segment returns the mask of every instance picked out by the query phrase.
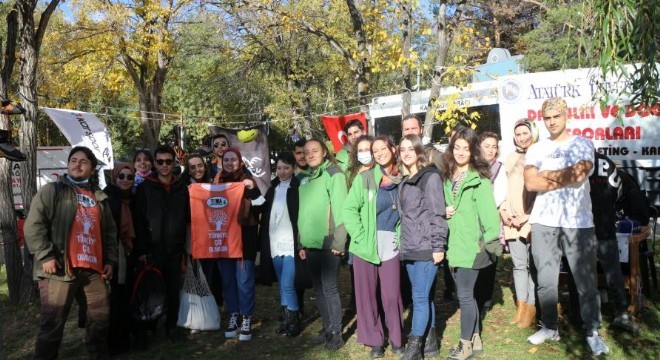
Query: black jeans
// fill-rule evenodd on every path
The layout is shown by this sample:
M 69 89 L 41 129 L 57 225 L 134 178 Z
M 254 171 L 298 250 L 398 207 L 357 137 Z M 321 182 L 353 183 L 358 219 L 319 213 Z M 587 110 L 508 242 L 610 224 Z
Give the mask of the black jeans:
M 155 266 L 159 268 L 162 274 L 166 286 L 167 306 L 167 314 L 165 324 L 166 329 L 170 330 L 176 327 L 180 301 L 180 292 L 182 285 L 182 252 L 174 255 L 152 255 L 151 258 Z
M 474 291 L 479 273 L 479 269 L 461 268 L 454 268 L 454 279 L 456 284 L 457 294 L 459 301 L 461 313 L 460 317 L 461 329 L 461 339 L 466 340 L 470 340 L 473 334 L 480 332 L 479 323 L 479 310 Z
M 316 304 L 322 318 L 324 330 L 336 334 L 341 334 L 342 326 L 342 317 L 341 302 L 337 285 L 339 267 L 341 258 L 332 254 L 331 250 L 306 249 L 306 262 L 310 276 L 312 280 L 316 296 Z

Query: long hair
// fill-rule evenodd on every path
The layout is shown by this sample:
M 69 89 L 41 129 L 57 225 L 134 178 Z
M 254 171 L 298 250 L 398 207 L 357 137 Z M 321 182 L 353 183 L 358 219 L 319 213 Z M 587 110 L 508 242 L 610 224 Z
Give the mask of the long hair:
M 461 139 L 467 142 L 469 146 L 470 156 L 469 167 L 478 172 L 481 177 L 489 179 L 491 175 L 490 170 L 490 166 L 486 160 L 482 156 L 480 150 L 480 143 L 479 138 L 475 132 L 469 128 L 465 127 L 460 127 L 452 137 L 449 145 L 444 153 L 446 166 L 442 171 L 443 178 L 447 179 L 451 179 L 457 167 L 453 152 L 455 144 L 458 139 Z
M 186 184 L 192 183 L 192 181 L 203 183 L 211 183 L 211 181 L 208 166 L 203 156 L 196 154 L 188 155 L 185 162 L 184 173 L 182 176 L 182 178 Z M 201 180 L 199 181 L 193 179 L 189 172 L 189 161 L 195 158 L 197 158 L 201 160 L 204 167 L 204 174 Z
M 500 154 L 499 149 L 499 137 L 496 133 L 488 131 L 484 132 L 479 135 L 479 144 L 480 144 L 484 141 L 489 138 L 491 138 L 495 139 L 498 146 L 498 149 L 496 153 L 495 158 L 496 159 L 498 158 Z
M 356 140 L 355 144 L 352 148 L 350 155 L 349 165 L 346 172 L 349 189 L 353 181 L 357 175 L 360 168 L 364 165 L 359 162 L 357 158 L 358 152 L 357 148 L 359 143 L 364 141 L 368 141 L 373 145 L 373 137 L 366 135 L 362 135 Z M 369 150 L 371 153 L 371 144 Z
M 321 147 L 326 153 L 325 159 L 329 161 L 335 167 L 340 168 L 337 163 L 334 154 L 330 151 L 329 150 L 325 142 L 317 138 L 313 138 L 308 140 L 305 144 L 312 142 L 316 142 L 316 143 L 320 144 Z
M 404 136 L 401 140 L 400 144 L 405 140 L 410 141 L 417 156 L 417 159 L 415 164 L 418 171 L 427 166 L 429 162 L 428 161 L 424 147 L 422 142 L 422 138 L 418 135 L 409 134 Z M 404 165 L 399 156 L 400 167 L 403 171 L 401 172 L 405 175 L 409 175 L 409 172 L 406 166 Z M 400 148 L 399 153 L 400 155 Z
M 394 142 L 390 136 L 378 136 L 373 139 L 372 144 L 372 155 L 373 153 L 373 144 L 377 141 L 381 141 L 385 143 L 387 147 L 392 153 L 392 161 L 395 167 L 396 166 L 398 165 L 399 158 L 399 154 L 397 150 L 397 148 Z M 375 158 L 374 161 L 375 163 Z

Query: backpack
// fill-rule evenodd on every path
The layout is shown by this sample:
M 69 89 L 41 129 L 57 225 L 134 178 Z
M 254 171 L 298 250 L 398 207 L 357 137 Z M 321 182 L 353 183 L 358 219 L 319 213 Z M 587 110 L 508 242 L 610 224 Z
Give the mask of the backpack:
M 156 320 L 165 315 L 167 307 L 166 298 L 166 289 L 164 280 L 160 270 L 152 264 L 149 264 L 141 267 L 134 284 L 133 289 L 130 306 L 131 315 L 135 319 L 141 321 L 151 321 Z

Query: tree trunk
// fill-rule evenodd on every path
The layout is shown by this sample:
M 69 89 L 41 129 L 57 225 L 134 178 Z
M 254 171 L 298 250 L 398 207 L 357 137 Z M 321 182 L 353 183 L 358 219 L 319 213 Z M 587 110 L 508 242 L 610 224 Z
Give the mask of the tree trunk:
M 369 65 L 369 58 L 368 43 L 364 29 L 364 24 L 361 13 L 353 0 L 346 1 L 348 7 L 353 29 L 354 36 L 357 43 L 357 53 L 359 57 L 353 67 L 353 70 L 357 81 L 358 89 L 358 103 L 360 107 L 360 112 L 365 113 L 369 121 L 368 97 L 370 90 L 370 79 L 371 71 Z
M 404 62 L 402 68 L 402 78 L 404 91 L 402 97 L 402 118 L 407 116 L 410 114 L 411 100 L 411 71 L 409 62 L 410 58 L 410 54 L 412 33 L 412 8 L 411 4 L 406 2 L 402 7 L 402 24 L 403 34 L 402 32 L 403 46 L 402 53 L 404 58 Z
M 426 116 L 424 122 L 423 136 L 426 137 L 431 138 L 432 135 L 433 125 L 435 121 L 435 115 L 437 111 L 437 106 L 436 102 L 440 95 L 442 77 L 445 71 L 444 68 L 446 58 L 450 44 L 450 34 L 447 28 L 447 20 L 446 16 L 447 6 L 446 1 L 442 1 L 440 7 L 438 14 L 437 24 L 438 32 L 437 30 L 438 52 L 435 65 L 433 72 L 432 83 L 427 108 Z

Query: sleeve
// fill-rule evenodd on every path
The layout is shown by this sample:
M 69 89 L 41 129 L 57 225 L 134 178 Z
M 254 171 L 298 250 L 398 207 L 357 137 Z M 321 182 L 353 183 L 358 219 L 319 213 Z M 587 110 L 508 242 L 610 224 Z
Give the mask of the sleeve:
M 49 237 L 50 219 L 52 215 L 52 209 L 49 207 L 54 204 L 56 195 L 55 192 L 55 187 L 52 183 L 46 185 L 36 194 L 31 203 L 30 211 L 26 219 L 24 226 L 24 233 L 26 244 L 30 253 L 34 255 L 35 259 L 40 262 L 44 262 L 57 257 L 55 246 Z
M 362 224 L 362 220 L 360 214 L 361 209 L 364 204 L 364 196 L 363 192 L 368 190 L 364 188 L 362 176 L 358 175 L 355 179 L 349 191 L 345 201 L 342 215 L 344 220 L 344 224 L 347 232 L 351 237 L 350 241 L 353 243 L 358 243 L 362 241 L 365 236 L 365 230 Z
M 145 190 L 145 185 L 143 184 L 138 187 L 134 200 L 134 209 L 133 213 L 134 219 L 134 228 L 136 236 L 134 247 L 134 251 L 137 256 L 146 255 L 150 246 L 151 241 L 150 234 L 148 230 L 148 218 L 146 217 L 147 205 Z
M 106 199 L 103 209 L 103 245 L 104 251 L 103 255 L 104 259 L 104 264 L 111 264 L 116 271 L 117 268 L 119 252 L 118 241 L 118 232 L 109 203 Z
M 347 187 L 345 175 L 341 172 L 339 172 L 331 176 L 330 183 L 330 203 L 334 221 L 334 236 L 332 245 L 332 249 L 344 252 L 347 238 L 347 234 L 343 219 L 344 217 L 342 213 L 344 209 L 344 205 L 347 195 Z
M 540 169 L 540 162 L 538 158 L 538 151 L 537 151 L 539 142 L 535 144 L 531 145 L 531 146 L 528 150 L 525 156 L 525 160 L 524 165 L 527 166 L 532 166 L 536 167 Z
M 447 222 L 445 218 L 446 212 L 443 184 L 438 173 L 431 173 L 427 180 L 423 185 L 424 198 L 428 205 L 430 211 L 430 215 L 427 233 L 431 234 L 431 240 L 433 252 L 444 252 L 448 230 Z
M 494 192 L 495 203 L 498 208 L 502 205 L 506 197 L 507 189 L 508 178 L 506 170 L 503 164 L 493 184 Z
M 483 230 L 483 238 L 486 243 L 499 240 L 500 229 L 501 225 L 493 193 L 491 182 L 487 179 L 482 178 L 480 186 L 476 187 L 475 192 L 475 197 L 479 202 L 476 207 Z

